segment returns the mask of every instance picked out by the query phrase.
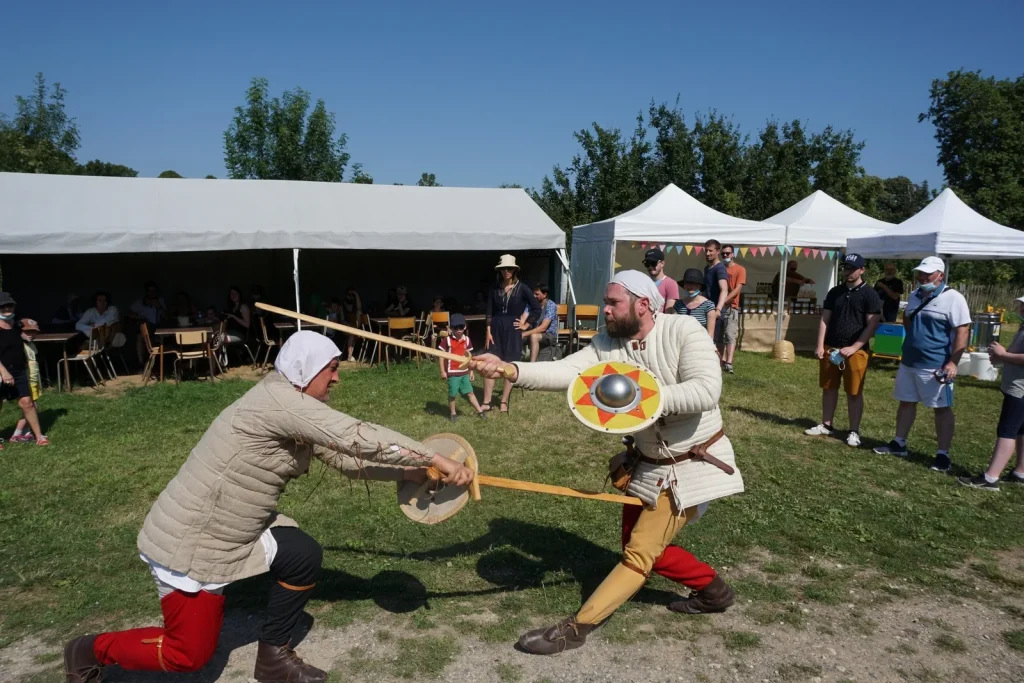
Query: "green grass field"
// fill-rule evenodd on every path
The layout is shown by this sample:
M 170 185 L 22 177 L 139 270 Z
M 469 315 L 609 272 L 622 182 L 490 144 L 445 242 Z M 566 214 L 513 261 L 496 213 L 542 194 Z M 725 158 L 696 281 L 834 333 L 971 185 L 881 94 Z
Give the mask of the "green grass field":
M 729 576 L 731 566 L 755 566 L 760 577 L 734 576 L 737 591 L 765 612 L 765 619 L 797 624 L 802 616 L 782 603 L 796 596 L 830 605 L 852 586 L 882 586 L 897 580 L 943 593 L 963 590 L 949 573 L 966 565 L 992 579 L 994 551 L 1024 545 L 1024 490 L 1004 490 L 998 495 L 964 489 L 952 477 L 927 470 L 936 445 L 930 412 L 922 410 L 909 442 L 913 456 L 906 461 L 872 454 L 870 448 L 891 438 L 896 405 L 890 396 L 895 366 L 875 365 L 868 376 L 862 450 L 853 450 L 837 439 L 812 439 L 801 434 L 820 417 L 815 361 L 803 358 L 788 366 L 754 354 L 739 354 L 736 376 L 726 376 L 722 409 L 748 489 L 744 495 L 714 502 L 705 518 L 680 536 L 686 546 Z M 31 633 L 47 639 L 159 618 L 153 583 L 136 552 L 135 538 L 149 507 L 217 413 L 252 385 L 241 381 L 155 385 L 112 398 L 47 393 L 40 405 L 53 445 L 47 449 L 7 444 L 0 459 L 0 648 Z M 280 506 L 325 546 L 325 573 L 310 608 L 321 625 L 341 625 L 356 619 L 398 614 L 420 629 L 446 622 L 489 641 L 511 641 L 533 617 L 569 615 L 618 559 L 619 508 L 615 505 L 484 488 L 483 499 L 444 524 L 431 527 L 411 523 L 397 509 L 394 485 L 350 483 L 316 463 L 308 476 L 291 483 Z M 445 388 L 433 363 L 347 372 L 331 398 L 333 407 L 420 438 L 446 430 L 461 433 L 475 446 L 485 473 L 587 488 L 601 487 L 607 457 L 618 450 L 618 440 L 587 430 L 571 417 L 562 394 L 513 393 L 512 415 L 448 424 Z M 997 386 L 964 379 L 957 384 L 954 474 L 976 473 L 989 459 L 1001 396 Z M 623 625 L 644 617 L 641 605 L 666 603 L 676 587 L 657 577 L 617 618 Z M 229 587 L 229 607 L 262 606 L 267 578 L 259 577 Z M 8 405 L 0 414 L 0 433 L 8 436 L 18 416 Z M 473 612 L 497 613 L 499 620 L 472 619 Z M 841 401 L 837 428 L 845 426 L 845 404 Z M 831 570 L 810 558 L 830 559 Z

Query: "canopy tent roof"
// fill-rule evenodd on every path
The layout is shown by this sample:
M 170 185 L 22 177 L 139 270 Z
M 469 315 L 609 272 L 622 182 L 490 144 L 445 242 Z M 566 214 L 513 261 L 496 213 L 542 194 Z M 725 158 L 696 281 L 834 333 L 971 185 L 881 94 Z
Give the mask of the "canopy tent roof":
M 669 184 L 655 195 L 637 207 L 616 217 L 574 228 L 573 241 L 637 240 L 700 243 L 713 238 L 723 242 L 734 242 L 746 245 L 783 245 L 785 237 L 785 229 L 782 225 L 736 218 L 708 207 L 673 184 Z
M 1011 259 L 1024 258 L 1024 232 L 995 223 L 968 207 L 951 189 L 947 188 L 927 206 L 918 213 L 890 229 L 871 237 L 851 239 L 846 248 L 869 258 L 921 258 L 932 255 L 962 259 L 980 258 Z
M 260 249 L 501 250 L 564 249 L 565 234 L 522 189 L 430 187 L 289 181 L 126 178 L 0 173 L 0 253 L 15 254 L 181 252 Z
M 769 218 L 765 222 L 787 226 L 786 244 L 796 246 L 846 248 L 850 239 L 870 236 L 895 227 L 893 224 L 878 220 L 856 211 L 819 190 L 787 209 Z

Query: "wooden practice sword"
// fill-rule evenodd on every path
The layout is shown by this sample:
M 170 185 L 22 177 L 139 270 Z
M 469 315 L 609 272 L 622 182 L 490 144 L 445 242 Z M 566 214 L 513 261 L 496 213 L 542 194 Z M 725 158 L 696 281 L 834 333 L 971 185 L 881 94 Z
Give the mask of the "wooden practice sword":
M 407 349 L 412 351 L 453 361 L 464 367 L 469 363 L 471 357 L 461 356 L 440 350 L 349 326 L 308 315 L 260 302 L 256 302 L 255 306 L 260 309 L 283 316 L 294 318 L 313 325 L 329 328 L 366 339 Z M 515 373 L 515 368 L 506 365 L 502 371 L 506 378 L 511 379 Z
M 480 500 L 479 485 L 491 486 L 501 488 L 603 501 L 621 504 L 642 506 L 643 502 L 637 497 L 606 493 L 584 491 L 566 487 L 490 476 L 477 473 L 470 487 L 474 500 Z M 444 475 L 434 467 L 430 467 L 427 471 L 428 477 L 433 480 L 439 480 Z

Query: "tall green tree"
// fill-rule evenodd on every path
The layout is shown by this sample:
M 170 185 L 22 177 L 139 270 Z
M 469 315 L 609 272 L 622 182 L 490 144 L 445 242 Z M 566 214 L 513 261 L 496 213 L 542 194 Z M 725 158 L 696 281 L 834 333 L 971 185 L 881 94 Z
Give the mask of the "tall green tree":
M 121 177 L 138 177 L 138 172 L 134 169 L 123 165 L 106 162 L 98 160 L 92 160 L 83 165 L 79 166 L 77 170 L 77 175 L 92 176 Z
M 961 71 L 949 72 L 946 78 L 933 80 L 930 91 L 930 108 L 919 116 L 919 121 L 930 121 L 935 127 L 935 137 L 938 144 L 938 162 L 942 166 L 946 181 L 963 200 L 989 218 L 1002 224 L 1024 229 L 1024 76 L 1013 79 L 984 78 L 980 72 Z
M 438 187 L 442 185 L 436 181 L 435 174 L 425 172 L 421 174 L 421 178 L 417 181 L 416 185 L 424 187 Z
M 58 82 L 48 89 L 43 73 L 36 75 L 35 88 L 29 96 L 16 96 L 16 110 L 12 118 L 0 113 L 0 171 L 67 174 L 76 172 L 77 166 L 74 155 L 80 144 L 80 134 L 74 119 L 65 111 L 65 91 Z
M 353 164 L 350 182 L 357 184 L 373 184 L 374 180 L 371 174 L 363 170 L 363 164 L 356 162 L 358 163 Z
M 812 166 L 811 148 L 802 123 L 799 119 L 780 125 L 777 121 L 769 120 L 758 136 L 758 140 L 747 148 L 742 201 L 742 212 L 745 217 L 756 220 L 763 220 L 782 211 L 808 196 L 812 191 L 810 178 Z
M 340 182 L 351 156 L 345 151 L 347 135 L 337 134 L 335 115 L 327 110 L 323 100 L 317 100 L 310 112 L 311 95 L 301 88 L 285 92 L 279 97 L 270 98 L 268 80 L 256 77 L 247 91 L 245 104 L 235 108 L 235 116 L 224 134 L 226 167 L 230 178 L 279 179 Z
M 703 116 L 697 115 L 693 128 L 694 144 L 698 161 L 698 191 L 695 196 L 703 203 L 715 209 L 733 215 L 741 215 L 744 174 L 746 138 L 732 120 L 713 110 Z
M 813 189 L 823 191 L 835 199 L 848 205 L 853 203 L 856 180 L 864 172 L 860 164 L 860 156 L 865 145 L 864 141 L 856 141 L 852 130 L 837 131 L 831 126 L 827 126 L 821 132 L 812 135 L 811 142 Z
M 173 170 L 165 170 L 158 175 L 158 178 L 164 178 L 177 179 L 184 178 L 180 174 Z
M 672 183 L 695 197 L 700 191 L 699 182 L 700 163 L 693 133 L 686 123 L 677 98 L 675 106 L 671 108 L 665 103 L 656 106 L 652 100 L 649 107 L 648 116 L 649 126 L 654 130 L 654 137 L 648 183 L 656 191 Z

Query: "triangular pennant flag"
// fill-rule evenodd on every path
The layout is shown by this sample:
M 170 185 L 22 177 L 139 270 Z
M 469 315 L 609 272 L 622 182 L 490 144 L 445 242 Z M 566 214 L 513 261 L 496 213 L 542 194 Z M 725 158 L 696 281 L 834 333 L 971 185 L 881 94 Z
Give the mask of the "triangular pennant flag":
M 631 247 L 632 249 L 636 249 L 637 247 L 638 246 L 636 242 L 632 242 Z
M 747 256 L 749 249 L 748 247 L 740 247 L 740 251 L 742 256 L 745 257 Z
M 664 252 L 666 248 L 667 245 L 665 244 L 660 244 L 659 246 L 662 251 Z
M 819 250 L 817 249 L 811 249 L 811 256 L 812 258 L 816 258 L 818 256 Z
M 641 242 L 641 249 L 646 249 L 647 245 L 647 243 L 645 242 Z
M 803 248 L 797 247 L 791 250 L 793 254 L 794 252 L 796 256 L 800 256 Z
M 826 254 L 825 250 L 820 250 L 819 254 L 819 258 L 823 260 L 827 259 L 826 258 Z
M 675 244 L 677 245 L 674 245 L 675 252 L 676 250 L 677 255 L 681 253 L 683 249 L 682 245 Z
M 696 245 L 695 250 L 698 255 L 701 254 L 704 248 L 703 246 L 697 246 Z
M 685 248 L 687 255 L 691 254 L 693 250 L 693 246 L 691 245 L 685 245 Z
M 750 247 L 750 252 L 756 257 L 763 253 L 763 248 L 761 247 Z
M 617 262 L 615 262 L 614 267 L 617 268 L 621 268 L 621 264 Z
M 831 260 L 835 258 L 835 256 L 836 252 L 834 250 L 830 250 L 829 252 L 828 250 L 828 256 L 829 260 Z
M 774 256 L 775 255 L 777 250 L 775 246 L 769 246 L 768 248 L 770 255 Z

